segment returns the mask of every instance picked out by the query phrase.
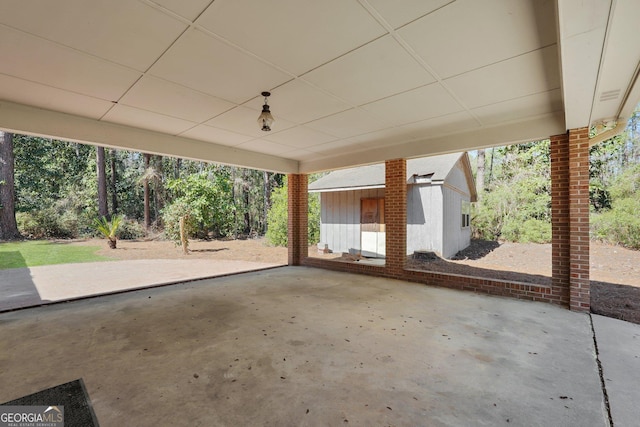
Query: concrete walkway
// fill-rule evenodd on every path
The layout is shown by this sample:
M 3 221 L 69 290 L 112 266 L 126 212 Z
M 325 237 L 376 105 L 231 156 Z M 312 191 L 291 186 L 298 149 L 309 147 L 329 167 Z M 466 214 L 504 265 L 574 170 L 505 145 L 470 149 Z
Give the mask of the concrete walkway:
M 591 317 L 551 305 L 474 294 L 393 280 L 300 267 L 283 267 L 269 270 L 131 292 L 0 314 L 0 403 L 78 378 L 83 378 L 101 426 L 203 425 L 210 426 L 268 425 L 525 426 L 609 426 L 609 417 L 596 354 Z M 640 352 L 640 326 L 593 315 L 600 357 L 615 426 L 635 426 L 640 418 L 638 377 Z
M 187 260 L 160 259 L 156 260 L 138 260 L 51 265 L 27 268 L 0 270 L 0 312 L 20 308 L 40 305 L 58 301 L 66 301 L 80 298 L 186 281 L 203 278 L 211 278 L 246 271 L 251 271 L 279 266 L 278 264 L 225 260 L 205 260 L 201 259 Z

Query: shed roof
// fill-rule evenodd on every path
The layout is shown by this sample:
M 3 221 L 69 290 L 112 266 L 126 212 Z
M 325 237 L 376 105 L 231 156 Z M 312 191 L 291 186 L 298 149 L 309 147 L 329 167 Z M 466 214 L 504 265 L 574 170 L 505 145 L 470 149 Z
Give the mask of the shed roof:
M 310 184 L 308 188 L 310 192 L 323 191 L 330 191 L 353 190 L 361 188 L 383 188 L 385 184 L 385 164 L 375 164 L 365 166 L 334 171 Z M 468 169 L 468 178 L 471 177 L 470 186 L 472 190 L 472 196 L 476 195 L 467 152 L 411 159 L 407 160 L 407 183 L 415 175 L 430 175 L 431 182 L 443 182 L 457 162 L 462 158 L 465 169 Z

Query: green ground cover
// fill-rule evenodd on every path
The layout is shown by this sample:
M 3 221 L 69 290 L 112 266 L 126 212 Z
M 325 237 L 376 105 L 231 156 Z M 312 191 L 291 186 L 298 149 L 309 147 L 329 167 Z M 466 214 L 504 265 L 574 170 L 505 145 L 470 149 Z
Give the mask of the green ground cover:
M 63 242 L 59 243 L 46 241 L 25 241 L 23 242 L 12 242 L 0 243 L 0 270 L 5 269 L 30 267 L 46 265 L 84 262 L 107 261 L 112 259 L 95 254 L 101 248 L 97 246 L 75 246 L 67 244 Z

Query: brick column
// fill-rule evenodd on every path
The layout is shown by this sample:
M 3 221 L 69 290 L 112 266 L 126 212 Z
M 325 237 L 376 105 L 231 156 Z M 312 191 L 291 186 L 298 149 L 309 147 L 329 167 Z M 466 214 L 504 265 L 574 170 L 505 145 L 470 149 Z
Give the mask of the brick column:
M 307 175 L 299 174 L 288 174 L 288 264 L 295 266 L 301 265 L 304 259 L 308 254 L 308 184 Z
M 386 251 L 385 268 L 387 275 L 394 277 L 402 277 L 406 264 L 406 248 L 407 192 L 406 159 L 386 160 L 385 167 L 385 195 Z
M 552 235 L 552 298 L 563 304 L 569 305 L 570 257 L 569 200 L 569 157 L 568 134 L 562 134 L 551 137 L 550 151 L 551 169 L 551 213 Z
M 570 309 L 577 311 L 590 311 L 589 246 L 589 146 L 588 127 L 570 130 L 568 136 L 569 164 L 569 202 L 570 238 Z

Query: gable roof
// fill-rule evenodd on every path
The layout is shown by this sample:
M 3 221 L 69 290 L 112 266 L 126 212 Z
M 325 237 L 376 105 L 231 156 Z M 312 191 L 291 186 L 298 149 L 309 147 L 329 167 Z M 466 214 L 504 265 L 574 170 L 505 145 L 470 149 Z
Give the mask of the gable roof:
M 308 189 L 311 192 L 336 191 L 346 191 L 367 188 L 385 188 L 385 164 L 375 164 L 365 166 L 334 171 L 309 184 Z M 407 183 L 412 183 L 414 176 L 429 176 L 432 183 L 443 183 L 457 162 L 462 160 L 470 190 L 472 199 L 476 197 L 475 185 L 471 171 L 468 155 L 465 151 L 464 153 L 453 153 L 407 160 Z

